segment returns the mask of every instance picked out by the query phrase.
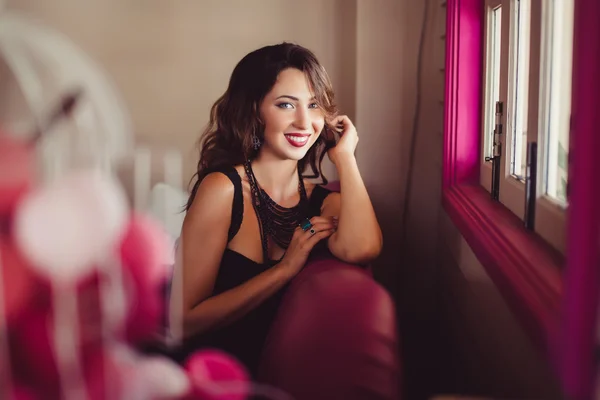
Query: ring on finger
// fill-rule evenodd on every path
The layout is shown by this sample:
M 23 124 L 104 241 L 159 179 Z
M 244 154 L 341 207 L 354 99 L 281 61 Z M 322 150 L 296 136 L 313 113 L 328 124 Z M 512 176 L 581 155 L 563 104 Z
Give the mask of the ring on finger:
M 311 227 L 309 231 L 311 235 L 314 235 L 316 232 L 314 228 L 315 227 Z
M 301 221 L 299 225 L 300 225 L 301 229 L 306 232 L 307 231 L 310 229 L 312 234 L 313 226 L 310 220 L 309 219 L 305 219 Z

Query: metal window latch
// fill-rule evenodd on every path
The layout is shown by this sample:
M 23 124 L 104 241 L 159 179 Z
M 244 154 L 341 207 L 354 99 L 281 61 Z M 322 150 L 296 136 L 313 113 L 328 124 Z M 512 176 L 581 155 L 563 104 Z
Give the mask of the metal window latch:
M 495 126 L 493 138 L 493 148 L 492 157 L 486 157 L 486 161 L 492 161 L 492 171 L 491 194 L 492 199 L 499 200 L 500 172 L 501 148 L 501 136 L 503 132 L 502 118 L 503 114 L 503 102 L 497 101 L 495 105 Z
M 527 159 L 525 183 L 525 208 L 524 223 L 526 228 L 530 230 L 535 230 L 535 215 L 536 197 L 537 175 L 537 142 L 529 142 L 527 145 Z

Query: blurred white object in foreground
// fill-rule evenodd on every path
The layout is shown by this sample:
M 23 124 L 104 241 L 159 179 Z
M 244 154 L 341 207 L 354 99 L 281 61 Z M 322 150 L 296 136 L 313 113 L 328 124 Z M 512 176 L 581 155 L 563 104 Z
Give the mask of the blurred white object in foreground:
M 115 162 L 131 151 L 132 145 L 131 121 L 121 99 L 112 83 L 99 67 L 66 36 L 19 13 L 3 10 L 0 14 L 0 57 L 8 66 L 18 89 L 15 93 L 3 94 L 3 107 L 10 107 L 10 103 L 24 103 L 24 107 L 3 112 L 1 123 L 5 130 L 28 139 L 28 135 L 40 129 L 44 132 L 38 147 L 41 152 L 42 159 L 40 171 L 44 180 L 53 180 L 70 168 L 100 166 L 107 170 Z M 71 116 L 44 131 L 45 124 L 51 108 L 56 106 L 66 94 L 76 90 L 82 94 Z

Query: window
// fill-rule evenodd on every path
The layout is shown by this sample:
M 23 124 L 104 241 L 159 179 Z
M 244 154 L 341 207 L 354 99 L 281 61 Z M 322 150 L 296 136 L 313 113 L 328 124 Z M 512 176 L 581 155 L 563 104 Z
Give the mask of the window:
M 569 144 L 569 126 L 571 103 L 571 78 L 572 71 L 573 31 L 573 1 L 554 0 L 545 11 L 545 20 L 549 22 L 544 27 L 544 36 L 546 44 L 544 48 L 545 69 L 542 75 L 544 113 L 542 119 L 544 163 L 544 193 L 552 199 L 562 205 L 566 205 L 567 199 L 568 164 L 567 159 Z
M 516 0 L 512 14 L 514 27 L 511 32 L 513 36 L 512 43 L 513 47 L 510 52 L 509 89 L 509 108 L 510 112 L 507 126 L 510 127 L 509 132 L 511 137 L 510 144 L 510 169 L 509 173 L 511 177 L 521 182 L 525 180 L 524 175 L 526 171 L 527 135 L 528 89 L 529 58 L 530 32 L 530 0 Z
M 488 8 L 487 17 L 487 30 L 486 34 L 487 50 L 485 63 L 486 77 L 486 85 L 487 91 L 485 95 L 485 110 L 494 110 L 497 102 L 500 100 L 500 66 L 501 59 L 500 54 L 501 44 L 502 8 L 499 0 L 497 6 Z M 487 160 L 493 156 L 493 150 L 495 119 L 493 113 L 486 113 L 484 121 L 485 125 L 484 130 L 484 156 Z
M 600 288 L 600 206 L 600 187 L 595 169 L 600 141 L 597 131 L 598 105 L 596 99 L 600 89 L 600 29 L 600 2 L 596 0 L 530 0 L 524 9 L 515 1 L 447 0 L 444 137 L 442 196 L 443 208 L 484 267 L 525 331 L 555 372 L 564 392 L 564 398 L 583 399 L 592 398 L 594 372 L 598 370 L 596 326 Z M 495 88 L 490 83 L 491 14 L 500 9 L 500 61 L 495 64 L 500 72 L 499 100 L 504 102 L 499 119 L 504 128 L 498 140 L 507 148 L 498 148 L 503 160 L 495 163 L 504 169 L 497 201 L 492 199 L 484 181 L 491 183 L 490 137 L 490 120 L 496 121 L 496 112 L 490 108 L 490 94 Z M 566 234 L 569 243 L 564 253 L 557 252 L 539 237 L 563 230 L 541 215 L 546 212 L 564 220 L 567 205 Z M 535 205 L 533 224 L 539 235 L 525 228 L 524 223 L 532 214 L 517 215 L 506 198 L 511 189 L 522 189 L 515 202 L 523 205 L 525 200 Z M 525 43 L 529 73 L 525 75 L 527 95 L 518 86 L 523 60 L 515 60 L 514 49 L 523 36 L 530 38 Z M 510 123 L 518 133 L 518 126 L 527 127 L 520 144 L 510 132 Z M 519 174 L 517 160 L 526 153 L 525 171 Z M 522 107 L 527 110 L 520 118 L 510 111 Z M 517 17 L 520 24 L 527 24 L 528 30 L 516 30 Z M 535 188 L 535 196 L 526 197 L 529 186 Z M 536 185 L 531 185 L 530 176 L 536 176 Z M 547 220 L 546 230 L 538 226 Z
M 482 145 L 480 175 L 480 184 L 528 226 L 563 254 L 565 247 L 565 211 L 567 204 L 569 131 L 570 127 L 573 38 L 574 0 L 486 0 L 484 66 L 484 100 L 482 120 Z

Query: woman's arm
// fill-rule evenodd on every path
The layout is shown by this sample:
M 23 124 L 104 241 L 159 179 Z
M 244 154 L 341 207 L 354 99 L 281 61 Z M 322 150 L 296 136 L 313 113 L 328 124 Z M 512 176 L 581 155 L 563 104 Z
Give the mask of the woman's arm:
M 348 262 L 360 264 L 370 262 L 380 254 L 382 246 L 382 234 L 371 202 L 358 168 L 354 152 L 358 138 L 354 127 L 348 117 L 343 116 L 338 119 L 343 125 L 344 130 L 337 146 L 329 152 L 330 158 L 336 167 L 340 180 L 341 194 L 334 193 L 328 196 L 323 203 L 322 216 L 338 216 L 338 229 L 328 240 L 329 249 L 337 257 Z
M 214 173 L 204 178 L 184 221 L 178 257 L 180 261 L 175 268 L 170 300 L 170 320 L 171 330 L 176 340 L 209 330 L 229 323 L 241 317 L 256 307 L 279 290 L 293 277 L 294 273 L 292 269 L 273 267 L 241 285 L 216 296 L 211 296 L 223 253 L 226 247 L 231 214 L 234 186 L 224 174 Z

